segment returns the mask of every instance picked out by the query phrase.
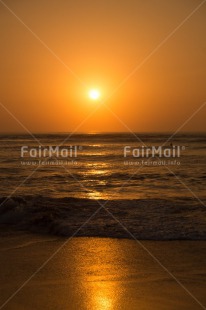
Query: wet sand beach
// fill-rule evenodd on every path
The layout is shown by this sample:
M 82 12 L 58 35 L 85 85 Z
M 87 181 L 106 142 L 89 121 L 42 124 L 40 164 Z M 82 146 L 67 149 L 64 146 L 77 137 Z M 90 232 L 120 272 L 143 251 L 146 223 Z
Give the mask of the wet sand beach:
M 69 309 L 76 310 L 80 309 L 101 310 L 129 309 L 134 310 L 159 309 L 163 310 L 181 309 L 190 310 L 206 308 L 205 286 L 206 282 L 206 242 L 202 241 L 144 241 L 140 244 L 132 240 L 104 238 L 75 238 L 68 241 L 60 251 L 38 272 L 6 303 L 9 298 L 37 271 L 42 264 L 62 246 L 66 239 L 19 233 L 13 236 L 5 236 L 1 239 L 0 278 L 0 309 L 10 310 L 29 309 Z

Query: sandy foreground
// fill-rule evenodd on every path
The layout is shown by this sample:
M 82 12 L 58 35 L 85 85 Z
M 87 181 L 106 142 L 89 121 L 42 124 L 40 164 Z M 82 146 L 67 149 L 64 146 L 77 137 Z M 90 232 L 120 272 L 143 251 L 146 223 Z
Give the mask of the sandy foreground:
M 53 238 L 21 233 L 15 235 L 3 236 L 0 241 L 1 248 L 0 255 L 0 309 L 11 310 L 28 309 L 32 310 L 44 309 L 105 310 L 162 309 L 206 309 L 206 241 L 141 241 L 141 244 L 155 256 L 151 257 L 145 249 L 135 241 L 123 239 L 89 238 L 75 238 L 67 242 L 61 250 L 15 294 L 18 289 L 35 273 L 42 264 L 62 246 L 66 239 Z M 161 266 L 157 262 L 154 257 L 180 281 L 184 288 Z

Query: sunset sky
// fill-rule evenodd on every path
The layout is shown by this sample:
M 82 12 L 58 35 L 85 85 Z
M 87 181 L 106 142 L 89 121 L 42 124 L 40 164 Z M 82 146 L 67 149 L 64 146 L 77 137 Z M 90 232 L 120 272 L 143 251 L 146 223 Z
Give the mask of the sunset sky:
M 18 122 L 12 118 L 11 113 L 31 132 L 70 132 L 76 130 L 80 132 L 131 131 L 141 132 L 174 131 L 184 123 L 206 100 L 206 1 L 195 13 L 191 14 L 202 2 L 198 0 L 175 0 L 171 1 L 159 0 L 129 0 L 125 1 L 113 0 L 37 0 L 33 1 L 19 0 L 5 0 L 4 4 L 0 0 L 0 37 L 1 42 L 0 65 L 0 132 L 25 132 Z M 206 105 L 181 130 L 186 131 L 206 131 Z M 91 99 L 87 93 L 92 89 L 98 89 L 101 95 L 96 101 Z M 180 28 L 174 31 L 189 15 L 191 15 Z M 173 32 L 173 36 L 168 37 Z

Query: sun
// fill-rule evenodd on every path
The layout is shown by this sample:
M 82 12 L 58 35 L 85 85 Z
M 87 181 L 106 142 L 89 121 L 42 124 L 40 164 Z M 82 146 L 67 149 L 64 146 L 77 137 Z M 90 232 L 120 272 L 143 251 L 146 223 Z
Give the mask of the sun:
M 98 100 L 99 99 L 101 95 L 99 90 L 97 89 L 91 89 L 88 94 L 90 99 L 94 100 Z

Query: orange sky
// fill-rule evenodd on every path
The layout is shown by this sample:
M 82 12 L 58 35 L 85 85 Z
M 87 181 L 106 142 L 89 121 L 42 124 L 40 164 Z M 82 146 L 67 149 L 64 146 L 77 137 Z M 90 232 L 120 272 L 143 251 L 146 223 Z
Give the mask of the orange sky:
M 133 0 L 122 1 L 112 0 L 77 0 L 73 1 L 55 0 L 16 1 L 12 0 L 5 0 L 5 4 L 15 13 L 17 18 L 2 4 L 0 4 L 0 31 L 1 45 L 0 66 L 1 70 L 0 81 L 0 102 L 25 126 L 32 132 L 70 132 L 76 130 L 81 131 L 144 131 L 174 131 L 198 109 L 206 99 L 206 3 L 201 7 L 155 53 L 119 88 L 122 81 L 136 68 L 142 63 L 145 59 L 202 1 L 196 0 L 147 0 L 143 1 Z M 0 105 L 0 132 L 9 132 L 26 131 Z M 181 130 L 186 131 L 206 131 L 206 107 L 204 107 Z M 103 103 L 90 101 L 87 95 L 88 89 L 96 87 L 101 90 Z M 40 37 L 41 43 L 35 36 Z M 30 27 L 32 34 L 26 27 Z M 25 24 L 20 22 L 19 17 Z

